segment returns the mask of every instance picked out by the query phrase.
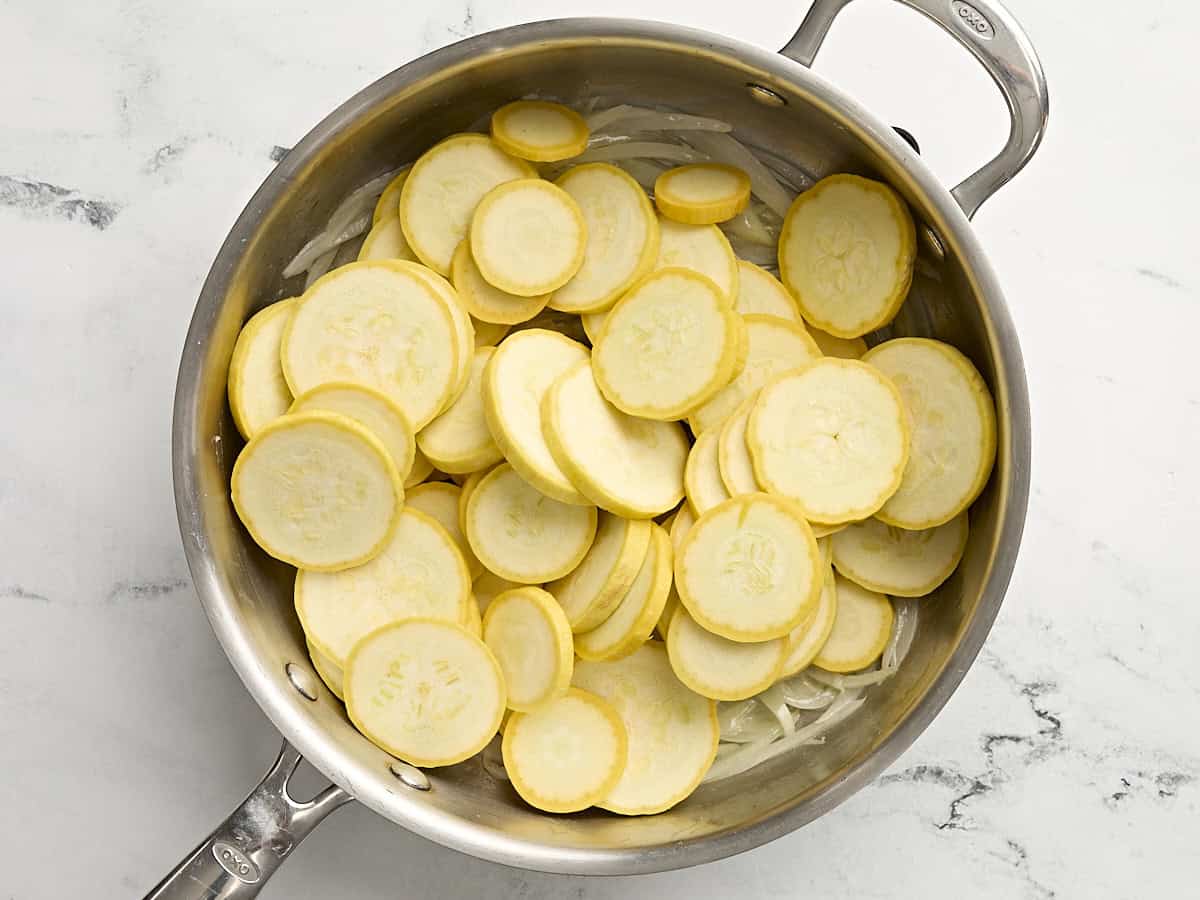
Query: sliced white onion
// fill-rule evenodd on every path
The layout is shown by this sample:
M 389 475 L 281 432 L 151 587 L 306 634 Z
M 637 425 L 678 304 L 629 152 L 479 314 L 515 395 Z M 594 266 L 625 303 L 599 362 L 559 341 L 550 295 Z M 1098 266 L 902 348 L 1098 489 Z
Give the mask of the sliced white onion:
M 778 740 L 751 743 L 723 754 L 719 752 L 716 760 L 702 782 L 709 783 L 742 773 L 793 748 L 819 740 L 830 730 L 855 712 L 864 702 L 859 691 L 848 691 L 841 694 L 827 710 L 813 722 Z
M 627 172 L 648 192 L 652 194 L 658 177 L 670 167 L 647 159 L 628 159 L 619 161 L 618 165 Z
M 726 235 L 735 254 L 738 258 L 762 267 L 776 266 L 778 259 L 778 252 L 775 246 L 763 246 L 762 244 L 750 242 L 731 234 L 726 230 Z
M 501 747 L 501 740 L 497 737 L 480 753 L 481 764 L 486 773 L 495 779 L 508 782 L 510 779 L 504 766 Z
M 920 598 L 910 599 L 897 598 L 892 600 L 894 611 L 893 628 L 881 658 L 881 668 L 898 668 L 908 655 L 915 637 L 918 621 Z
M 883 682 L 895 674 L 896 668 L 877 669 L 853 674 L 846 674 L 830 673 L 813 666 L 804 671 L 810 678 L 835 690 L 844 690 L 869 686 Z
M 629 134 L 641 131 L 706 131 L 727 133 L 733 130 L 728 122 L 713 118 L 674 112 L 664 112 L 646 108 L 623 104 L 588 115 L 586 119 L 590 132 L 599 132 L 619 123 L 623 132 Z
M 330 271 L 338 249 L 336 247 L 327 251 L 315 259 L 307 271 L 304 288 L 307 291 L 317 280 Z
M 757 695 L 756 699 L 773 715 L 780 725 L 784 736 L 789 735 L 795 732 L 795 722 L 788 706 L 782 688 L 776 684 Z
M 601 146 L 591 147 L 572 161 L 577 164 L 592 162 L 615 162 L 621 160 L 642 158 L 663 160 L 680 163 L 703 162 L 708 158 L 704 153 L 678 144 L 650 141 L 620 141 Z
M 741 701 L 718 703 L 718 719 L 721 741 L 740 744 L 757 742 L 763 740 L 773 740 L 782 734 L 781 727 L 772 714 L 761 704 L 753 698 Z
M 837 698 L 838 692 L 834 689 L 811 679 L 802 673 L 779 683 L 786 703 L 792 708 L 806 710 L 819 710 L 827 708 Z
M 772 215 L 773 222 L 769 225 L 762 218 L 761 211 L 769 211 L 757 200 L 738 215 L 720 225 L 730 239 L 738 238 L 747 242 L 775 248 L 779 239 L 780 227 L 777 219 Z
M 730 135 L 710 132 L 688 133 L 686 140 L 689 144 L 715 161 L 735 166 L 745 171 L 751 180 L 752 190 L 781 220 L 785 216 L 795 194 L 785 188 L 777 177 L 743 144 Z
M 342 243 L 365 232 L 371 223 L 371 213 L 376 202 L 383 190 L 400 170 L 396 169 L 377 176 L 350 193 L 333 212 L 325 227 L 320 233 L 305 244 L 283 271 L 283 277 L 289 278 L 309 270 L 317 259 L 330 250 L 336 250 Z

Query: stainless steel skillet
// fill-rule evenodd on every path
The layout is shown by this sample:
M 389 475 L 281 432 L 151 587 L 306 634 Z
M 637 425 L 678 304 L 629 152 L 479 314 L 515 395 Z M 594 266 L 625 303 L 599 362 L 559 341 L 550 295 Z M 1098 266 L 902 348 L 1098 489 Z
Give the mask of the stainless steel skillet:
M 978 652 L 1000 607 L 1018 551 L 1029 490 L 1030 417 L 1020 350 L 998 283 L 968 221 L 982 203 L 1026 163 L 1041 140 L 1048 100 L 1040 64 L 1023 33 L 1002 6 L 983 0 L 898 0 L 935 21 L 976 57 L 1002 89 L 1012 121 L 1008 141 L 994 160 L 948 191 L 893 129 L 809 69 L 832 20 L 850 0 L 819 0 L 779 55 L 701 31 L 640 21 L 580 19 L 534 23 L 485 34 L 419 58 L 363 90 L 322 121 L 268 177 L 239 218 L 217 256 L 196 307 L 180 366 L 174 413 L 173 458 L 178 518 L 195 586 L 218 638 L 249 691 L 286 738 L 280 759 L 246 801 L 148 895 L 155 898 L 250 898 L 314 826 L 352 797 L 409 830 L 472 855 L 521 868 L 585 874 L 635 874 L 679 868 L 739 853 L 796 829 L 837 805 L 882 771 L 920 734 L 949 698 Z M 816 174 L 850 170 L 886 180 L 905 196 L 918 222 L 921 250 L 913 292 L 889 333 L 937 336 L 971 356 L 993 389 L 999 417 L 999 458 L 988 489 L 972 509 L 971 542 L 957 574 L 929 602 L 916 643 L 900 673 L 820 747 L 804 748 L 726 781 L 708 785 L 665 815 L 628 819 L 597 812 L 556 818 L 533 811 L 473 761 L 425 774 L 397 762 L 361 738 L 311 669 L 292 606 L 290 570 L 260 553 L 236 521 L 228 496 L 229 471 L 240 443 L 225 403 L 226 372 L 238 329 L 254 309 L 299 289 L 280 275 L 284 265 L 350 190 L 514 97 L 536 92 L 581 99 L 592 96 L 717 116 L 735 123 L 738 138 Z M 287 781 L 303 753 L 333 784 L 310 803 L 288 796 Z

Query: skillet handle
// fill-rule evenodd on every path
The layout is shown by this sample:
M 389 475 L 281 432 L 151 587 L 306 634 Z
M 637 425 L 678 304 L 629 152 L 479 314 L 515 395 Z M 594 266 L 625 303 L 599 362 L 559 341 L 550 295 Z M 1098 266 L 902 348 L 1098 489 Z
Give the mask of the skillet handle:
M 1042 140 L 1048 115 L 1048 95 L 1043 69 L 1028 37 L 1006 9 L 993 0 L 896 0 L 931 19 L 973 54 L 987 71 L 1002 93 L 1010 113 L 1010 129 L 1007 143 L 995 157 L 953 189 L 952 194 L 968 218 L 972 218 L 983 202 L 1008 181 L 1028 162 Z M 835 18 L 851 0 L 816 0 L 795 34 L 779 52 L 806 66 L 811 66 Z
M 288 783 L 303 757 L 285 740 L 278 758 L 260 783 L 217 829 L 146 895 L 145 900 L 247 900 L 258 895 L 265 883 L 299 842 L 331 813 L 353 798 L 336 785 L 331 785 L 310 801 L 297 803 L 288 793 Z

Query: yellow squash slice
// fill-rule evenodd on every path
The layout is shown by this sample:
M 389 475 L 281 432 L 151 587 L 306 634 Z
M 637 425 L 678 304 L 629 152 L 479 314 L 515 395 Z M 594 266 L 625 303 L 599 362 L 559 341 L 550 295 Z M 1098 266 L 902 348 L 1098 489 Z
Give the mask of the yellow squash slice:
M 951 520 L 971 504 L 987 483 L 996 455 L 996 415 L 990 392 L 976 368 L 960 351 L 940 341 L 920 338 L 900 338 L 880 344 L 867 353 L 863 360 L 879 369 L 896 384 L 912 424 L 912 452 L 898 489 L 877 514 L 882 521 L 909 530 L 929 529 Z
M 465 621 L 462 627 L 472 635 L 477 638 L 482 639 L 482 614 L 478 604 L 472 597 L 466 605 L 466 612 Z
M 716 225 L 685 225 L 660 216 L 659 221 L 660 243 L 655 269 L 684 268 L 705 276 L 716 285 L 727 306 L 731 308 L 738 292 L 739 271 L 736 258 L 727 238 Z
M 874 514 L 897 489 L 909 455 L 909 425 L 896 386 L 875 368 L 860 361 L 825 358 L 782 376 L 762 389 L 748 423 L 747 438 L 758 482 L 768 491 L 796 500 L 810 521 L 834 525 L 862 519 Z
M 509 581 L 486 570 L 476 578 L 473 584 L 473 592 L 480 614 L 485 614 L 487 609 L 496 596 L 506 591 L 525 586 L 515 582 Z
M 567 693 L 544 704 L 532 712 L 514 714 L 504 728 L 502 753 L 505 769 L 517 793 L 530 805 L 547 812 L 568 813 L 583 810 L 601 801 L 612 791 L 625 768 L 628 744 L 625 727 L 615 708 L 597 695 L 573 687 Z
M 822 179 L 794 200 L 785 217 L 779 244 L 779 261 L 782 280 L 797 300 L 805 319 L 820 329 L 838 337 L 855 338 L 884 326 L 896 315 L 909 290 L 915 258 L 915 226 L 902 199 L 888 185 L 854 175 L 838 174 Z
M 504 458 L 492 437 L 485 417 L 482 390 L 483 374 L 495 351 L 493 347 L 481 347 L 474 351 L 468 385 L 449 408 L 426 426 L 417 437 L 417 443 L 426 457 L 442 471 L 452 474 L 470 473 L 487 468 Z
M 411 166 L 406 166 L 392 179 L 384 189 L 377 202 L 372 215 L 372 223 L 375 224 L 386 218 L 398 218 L 400 197 L 403 186 L 411 170 Z
M 298 567 L 330 572 L 357 566 L 370 560 L 384 549 L 396 526 L 403 502 L 403 485 L 385 445 L 354 420 L 334 413 L 313 412 L 281 417 L 260 429 L 238 456 L 232 474 L 231 495 L 236 512 L 255 541 L 271 556 Z
M 613 611 L 623 598 L 636 577 L 647 554 L 651 538 L 651 522 L 644 520 L 632 520 L 601 511 L 595 539 L 580 564 L 566 576 L 547 585 L 547 589 L 564 609 L 573 631 L 587 631 L 601 624 Z
M 650 271 L 657 259 L 659 248 L 659 226 L 650 201 L 635 180 L 624 171 L 610 164 L 594 163 L 572 168 L 554 182 L 575 200 L 579 207 L 587 229 L 587 242 L 581 267 L 571 280 L 553 294 L 549 303 L 553 309 L 573 313 L 595 313 L 610 308 L 631 285 Z
M 921 597 L 933 591 L 952 574 L 962 557 L 968 537 L 967 513 L 963 511 L 945 524 L 921 531 L 909 531 L 872 519 L 852 524 L 831 538 L 834 565 L 841 575 L 872 591 L 900 597 Z
M 664 646 L 658 642 L 648 642 L 621 660 L 576 663 L 573 684 L 610 702 L 620 715 L 628 736 L 628 758 L 619 780 L 598 806 L 619 814 L 644 815 L 665 811 L 686 798 L 700 782 L 714 760 L 719 736 L 715 702 L 696 694 L 679 681 L 672 670 Z
M 810 614 L 818 602 L 824 572 L 815 538 L 799 510 L 788 501 L 761 493 L 732 498 L 703 514 L 686 534 L 675 561 L 675 583 L 683 605 L 702 628 L 734 641 L 749 642 L 784 637 Z
M 813 660 L 813 664 L 830 672 L 843 673 L 855 672 L 867 667 L 879 658 L 889 638 L 894 618 L 893 606 L 885 595 L 867 590 L 847 579 L 838 577 L 836 587 L 836 613 L 832 629 L 825 643 Z
M 684 466 L 690 445 L 680 424 L 632 417 L 608 403 L 596 385 L 590 361 L 584 359 L 558 378 L 542 400 L 543 435 L 556 462 L 579 491 L 602 509 L 631 518 L 650 518 L 674 508 L 684 494 Z
M 465 535 L 466 529 L 466 505 L 472 492 L 482 479 L 495 466 L 491 466 L 468 475 L 461 485 L 461 491 L 459 503 L 459 521 L 460 529 Z
M 608 316 L 608 309 L 602 312 L 582 314 L 581 319 L 585 334 L 590 342 L 595 345 L 598 340 Z
M 717 442 L 720 477 L 729 496 L 753 493 L 761 491 L 754 474 L 753 465 L 746 442 L 746 430 L 750 414 L 757 399 L 757 392 L 746 399 L 734 414 L 730 416 L 720 428 Z M 704 434 L 713 434 L 717 429 L 711 429 Z
M 406 241 L 398 216 L 392 215 L 378 221 L 374 224 L 362 243 L 357 257 L 360 261 L 384 259 L 397 259 L 415 261 L 416 257 Z
M 551 294 L 529 297 L 510 294 L 490 284 L 483 276 L 472 258 L 469 241 L 463 241 L 455 252 L 452 262 L 452 279 L 461 301 L 472 317 L 478 320 L 507 325 L 517 324 L 532 319 L 546 307 Z
M 611 404 L 631 415 L 660 420 L 680 419 L 705 402 L 731 380 L 739 348 L 738 321 L 713 282 L 684 268 L 657 270 L 635 285 L 609 313 L 603 331 L 594 347 L 592 361 L 597 384 Z
M 451 765 L 475 755 L 489 743 L 500 726 L 505 707 L 505 684 L 496 660 L 482 642 L 458 626 L 434 620 L 412 619 L 380 628 L 364 638 L 355 647 L 345 669 L 345 700 L 350 719 L 363 735 L 386 752 L 413 765 L 428 767 Z
M 668 639 L 670 624 L 673 619 L 675 614 L 681 607 L 677 591 L 672 583 L 666 603 L 655 627 L 655 630 L 661 639 L 665 641 Z
M 415 451 L 413 465 L 408 475 L 404 480 L 404 487 L 407 489 L 424 482 L 433 473 L 433 465 L 418 447 Z
M 545 394 L 560 375 L 590 356 L 586 347 L 555 332 L 542 329 L 528 329 L 512 335 L 503 342 L 484 371 L 482 391 L 486 421 L 493 438 L 508 462 L 532 485 L 544 494 L 565 503 L 590 506 L 591 502 L 573 484 L 554 459 L 544 436 L 541 404 Z
M 415 509 L 428 515 L 444 528 L 462 554 L 471 577 L 474 578 L 482 574 L 483 568 L 472 552 L 460 525 L 458 513 L 462 489 L 453 483 L 445 482 L 428 482 L 414 487 L 407 492 L 405 500 L 407 508 Z
M 245 324 L 239 335 L 230 362 L 228 381 L 228 397 L 235 424 L 244 438 L 249 439 L 265 425 L 287 412 L 293 399 L 280 364 L 280 344 L 296 302 L 293 298 L 272 304 L 257 313 Z
M 650 637 L 665 605 L 671 585 L 673 555 L 669 537 L 661 526 L 650 524 L 651 536 L 648 550 L 636 577 L 617 606 L 603 622 L 592 630 L 575 634 L 575 653 L 585 660 L 615 659 L 630 654 Z
M 735 311 L 744 316 L 757 314 L 773 316 L 795 322 L 803 322 L 795 300 L 779 280 L 769 272 L 752 263 L 738 259 L 739 274 L 737 295 L 735 301 Z
M 693 691 L 716 700 L 733 701 L 752 697 L 769 687 L 776 679 L 785 658 L 789 644 L 787 637 L 758 642 L 735 642 L 707 631 L 695 622 L 685 609 L 679 608 L 670 624 L 666 642 L 671 665 L 678 678 Z
M 825 574 L 817 607 L 804 621 L 790 632 L 788 639 L 788 650 L 779 677 L 789 677 L 808 667 L 824 645 L 832 630 L 837 610 L 837 582 L 832 568 L 826 560 L 824 564 Z
M 335 663 L 323 654 L 309 642 L 305 643 L 315 670 L 325 685 L 339 700 L 343 700 L 343 672 Z
M 423 154 L 413 166 L 401 191 L 399 215 L 406 239 L 419 259 L 440 274 L 449 275 L 454 251 L 466 236 L 473 215 L 481 199 L 494 187 L 512 180 L 535 177 L 536 173 L 529 163 L 508 155 L 488 136 L 477 134 L 458 134 L 445 139 Z
M 689 415 L 689 423 L 696 434 L 700 434 L 723 423 L 748 398 L 775 376 L 820 358 L 821 353 L 802 323 L 759 314 L 742 317 L 746 325 L 748 344 L 747 361 L 741 373 L 707 402 Z
M 457 375 L 441 411 L 445 410 L 463 391 L 469 379 L 474 341 L 472 319 L 463 306 L 457 292 L 449 281 L 426 266 L 419 263 L 405 260 L 393 260 L 393 265 L 420 278 L 442 299 L 451 315 L 457 338 Z
M 569 281 L 581 267 L 587 242 L 587 228 L 579 207 L 570 195 L 550 182 L 535 177 L 507 182 L 492 189 L 481 199 L 470 222 L 470 255 L 486 282 L 507 293 L 521 297 L 539 297 L 557 290 Z
M 341 414 L 356 421 L 379 439 L 386 448 L 401 479 L 407 479 L 413 468 L 416 448 L 412 430 L 403 413 L 392 400 L 374 389 L 355 384 L 331 382 L 319 385 L 296 398 L 288 412 L 293 413 L 323 411 Z
M 454 316 L 446 301 L 415 271 L 416 264 L 397 261 L 352 262 L 319 279 L 301 299 L 285 331 L 281 349 L 283 372 L 295 396 L 326 382 L 350 382 L 374 388 L 395 402 L 415 430 L 420 430 L 447 404 L 458 382 L 461 349 Z
M 310 642 L 336 664 L 343 666 L 355 643 L 365 635 L 392 622 L 415 617 L 433 618 L 461 625 L 466 619 L 472 584 L 463 556 L 446 530 L 429 515 L 407 507 L 401 513 L 394 533 L 383 552 L 367 563 L 332 574 L 301 569 L 297 574 L 295 586 L 295 608 Z
M 701 434 L 692 447 L 687 459 L 684 478 L 688 504 L 695 515 L 699 516 L 728 499 L 730 495 L 726 489 L 719 470 L 719 435 L 716 429 Z
M 690 225 L 712 224 L 733 218 L 748 205 L 751 192 L 751 183 L 747 173 L 733 166 L 717 163 L 696 163 L 673 168 L 664 172 L 656 179 L 654 187 L 655 204 L 662 214 L 673 221 Z
M 593 506 L 577 506 L 565 504 L 544 495 L 530 485 L 508 464 L 501 464 L 490 471 L 476 486 L 467 500 L 465 533 L 473 551 L 487 569 L 509 580 L 524 584 L 539 584 L 562 577 L 578 566 L 592 544 L 597 526 L 597 509 Z
M 562 609 L 550 594 L 538 587 L 527 586 L 500 593 L 489 605 L 483 621 L 483 640 L 498 661 L 505 680 L 508 707 L 516 711 L 529 711 L 566 692 L 570 684 L 574 661 L 571 629 Z
M 677 554 L 687 533 L 695 523 L 696 517 L 689 504 L 685 503 L 680 508 L 670 523 L 669 530 L 673 548 Z
M 567 159 L 581 154 L 587 147 L 589 130 L 583 118 L 573 110 L 560 104 L 546 101 L 520 100 L 502 106 L 493 113 L 491 121 L 491 134 L 494 141 L 506 152 L 515 157 L 536 162 L 549 162 Z

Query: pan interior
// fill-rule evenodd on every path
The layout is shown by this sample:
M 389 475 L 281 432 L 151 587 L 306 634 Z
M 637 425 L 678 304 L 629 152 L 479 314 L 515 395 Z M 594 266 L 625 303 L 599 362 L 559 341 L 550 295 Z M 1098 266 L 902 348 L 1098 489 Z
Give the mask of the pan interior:
M 875 756 L 878 768 L 908 745 L 953 689 L 971 656 L 951 658 L 971 626 L 976 648 L 996 611 L 1012 563 L 999 551 L 1006 515 L 1022 515 L 1021 503 L 1012 504 L 1013 452 L 1005 362 L 977 275 L 964 262 L 965 219 L 955 221 L 904 159 L 905 149 L 884 127 L 847 113 L 850 106 L 816 78 L 786 60 L 683 30 L 553 23 L 485 36 L 427 57 L 381 80 L 330 116 L 280 166 L 247 207 L 213 268 L 194 319 L 181 371 L 175 452 L 181 524 L 198 589 L 219 637 L 246 683 L 282 731 L 321 769 L 379 812 L 440 842 L 511 864 L 566 871 L 631 872 L 676 867 L 743 850 L 812 819 L 852 792 L 841 783 Z M 850 171 L 888 181 L 906 197 L 918 223 L 940 233 L 945 254 L 923 239 L 912 291 L 898 319 L 879 337 L 915 334 L 946 339 L 976 363 L 998 399 L 1000 455 L 989 487 L 972 509 L 970 542 L 958 572 L 923 604 L 918 638 L 903 668 L 819 746 L 802 748 L 744 774 L 703 788 L 673 810 L 654 817 L 624 818 L 597 812 L 555 817 L 525 807 L 506 783 L 490 778 L 477 759 L 431 773 L 432 791 L 411 792 L 388 771 L 391 758 L 359 736 L 328 692 L 309 703 L 291 688 L 284 673 L 285 664 L 310 665 L 292 603 L 292 571 L 261 553 L 237 522 L 228 495 L 229 474 L 241 442 L 224 401 L 227 367 L 239 327 L 253 312 L 274 300 L 300 293 L 299 279 L 282 280 L 281 269 L 349 191 L 381 172 L 411 160 L 437 140 L 467 127 L 504 102 L 530 94 L 577 103 L 592 97 L 718 117 L 734 123 L 738 138 L 819 176 Z M 765 104 L 763 86 L 786 102 Z M 943 697 L 921 705 L 940 681 Z

